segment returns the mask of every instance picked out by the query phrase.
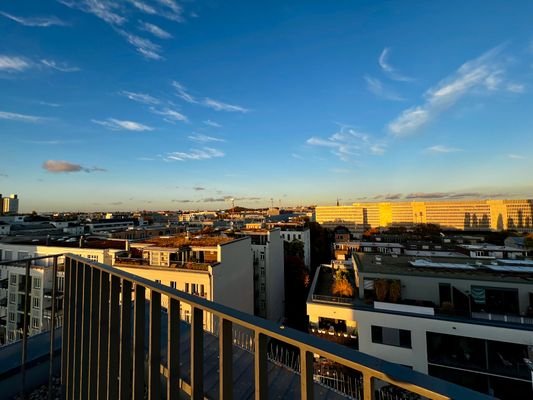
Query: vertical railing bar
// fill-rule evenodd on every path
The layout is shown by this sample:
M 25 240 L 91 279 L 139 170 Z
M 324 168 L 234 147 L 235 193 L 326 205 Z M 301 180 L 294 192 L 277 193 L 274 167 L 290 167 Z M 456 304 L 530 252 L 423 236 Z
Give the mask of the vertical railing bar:
M 308 351 L 303 348 L 300 348 L 300 361 L 301 365 L 300 369 L 301 389 L 301 399 L 314 400 L 314 388 L 313 375 L 314 357 L 312 352 Z
M 89 361 L 89 377 L 88 381 L 89 391 L 89 398 L 94 400 L 97 396 L 98 368 L 98 327 L 100 323 L 99 315 L 100 307 L 100 285 L 101 275 L 99 270 L 95 268 L 91 268 L 92 279 L 91 280 L 91 308 L 90 315 L 91 319 L 90 328 L 90 338 Z
M 68 373 L 66 397 L 68 399 L 72 398 L 75 372 L 74 361 L 75 350 L 76 330 L 75 331 L 76 323 L 76 293 L 77 287 L 76 283 L 77 273 L 77 261 L 71 259 L 70 272 L 70 298 L 71 298 L 69 315 L 68 358 L 67 366 L 68 368 Z
M 204 396 L 203 389 L 203 310 L 193 306 L 192 313 L 191 330 L 190 334 L 191 344 L 191 359 L 190 363 L 191 367 L 191 398 L 194 400 L 203 400 Z
M 83 277 L 83 264 L 79 260 L 76 264 L 76 276 L 75 315 L 74 346 L 73 364 L 72 367 L 74 371 L 72 386 L 72 398 L 77 400 L 80 396 L 80 374 L 81 346 L 82 334 L 81 330 L 82 326 L 82 320 L 83 282 L 82 275 Z
M 179 365 L 180 347 L 180 319 L 179 314 L 180 306 L 180 302 L 173 298 L 169 298 L 168 311 L 168 332 L 167 355 L 168 378 L 167 383 L 167 400 L 177 400 L 179 397 L 179 389 L 178 389 L 180 373 Z
M 256 331 L 255 334 L 255 343 L 254 366 L 255 388 L 255 400 L 264 400 L 268 399 L 268 387 L 267 342 L 267 336 Z
M 29 291 L 31 284 L 30 275 L 31 261 L 26 261 L 25 274 L 25 294 L 24 305 L 23 328 L 22 346 L 21 375 L 21 393 L 23 398 L 26 399 L 26 373 L 27 351 L 28 326 L 29 320 Z
M 134 314 L 133 361 L 133 400 L 144 400 L 145 372 L 144 364 L 145 358 L 144 340 L 145 334 L 145 288 L 139 284 L 135 284 Z
M 98 367 L 97 392 L 98 399 L 103 400 L 107 400 L 108 368 L 108 342 L 109 320 L 109 293 L 110 287 L 109 276 L 108 272 L 100 271 L 101 278 L 100 287 L 100 300 L 99 325 L 98 354 L 99 352 Z
M 92 276 L 90 264 L 83 263 L 83 270 L 82 274 L 83 278 L 83 286 L 82 321 L 81 336 L 82 334 L 81 343 L 81 356 L 80 363 L 78 367 L 80 370 L 80 399 L 88 399 L 88 380 L 90 371 L 89 366 L 90 327 L 90 321 L 91 317 L 90 312 L 91 301 L 90 297 L 91 293 L 91 284 Z
M 233 351 L 232 335 L 232 322 L 222 318 L 219 327 L 219 384 L 220 386 L 219 391 L 221 400 L 232 400 L 233 396 L 233 356 L 232 349 Z
M 151 289 L 150 304 L 150 319 L 149 342 L 148 382 L 148 400 L 160 400 L 161 394 L 160 363 L 161 356 L 160 354 L 161 318 L 161 294 Z
M 120 293 L 120 278 L 112 274 L 111 279 L 109 306 L 109 321 L 108 344 L 108 400 L 114 400 L 118 398 L 119 359 L 120 333 L 119 331 L 120 327 L 119 321 L 120 317 L 119 297 Z
M 372 400 L 373 398 L 372 377 L 369 373 L 364 373 L 363 376 L 363 400 Z
M 68 363 L 68 354 L 70 339 L 70 329 L 69 331 L 70 323 L 70 303 L 72 296 L 69 294 L 72 286 L 70 283 L 71 274 L 71 270 L 70 266 L 71 260 L 70 258 L 65 258 L 64 263 L 64 281 L 63 304 L 63 322 L 62 333 L 61 376 L 62 394 L 65 395 L 65 386 L 66 386 L 69 372 Z
M 50 343 L 49 366 L 48 399 L 48 400 L 52 400 L 53 382 L 53 374 L 54 352 L 55 330 L 56 325 L 55 322 L 56 314 L 55 316 L 56 302 L 57 278 L 58 256 L 53 256 L 52 281 L 52 304 L 50 334 Z
M 130 400 L 132 396 L 131 380 L 132 358 L 131 333 L 131 298 L 132 284 L 129 280 L 122 279 L 122 298 L 121 313 L 120 336 L 120 375 L 119 399 Z

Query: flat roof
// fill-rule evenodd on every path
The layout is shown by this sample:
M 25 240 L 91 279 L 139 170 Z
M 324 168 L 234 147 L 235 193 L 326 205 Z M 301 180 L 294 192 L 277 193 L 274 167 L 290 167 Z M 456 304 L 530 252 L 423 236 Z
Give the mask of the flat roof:
M 358 252 L 354 256 L 359 272 L 386 275 L 405 275 L 441 278 L 493 281 L 502 281 L 526 284 L 533 284 L 533 272 L 518 260 L 517 264 L 512 264 L 514 260 L 506 260 L 501 265 L 496 261 L 481 263 L 471 259 L 465 258 L 434 257 L 428 258 L 419 258 L 411 256 L 399 255 L 394 256 L 383 254 L 378 255 Z M 499 266 L 514 266 L 513 270 L 498 268 L 490 268 Z
M 221 245 L 233 241 L 234 239 L 230 237 L 217 235 L 198 235 L 194 236 L 190 235 L 188 238 L 184 235 L 152 238 L 136 243 L 145 243 L 154 245 L 154 247 L 165 248 L 188 246 L 205 246 L 207 247 Z
M 511 251 L 524 252 L 524 249 L 519 248 L 511 246 L 506 246 L 490 244 L 482 243 L 484 244 L 465 244 L 459 245 L 457 246 L 468 250 L 479 250 L 500 251 Z

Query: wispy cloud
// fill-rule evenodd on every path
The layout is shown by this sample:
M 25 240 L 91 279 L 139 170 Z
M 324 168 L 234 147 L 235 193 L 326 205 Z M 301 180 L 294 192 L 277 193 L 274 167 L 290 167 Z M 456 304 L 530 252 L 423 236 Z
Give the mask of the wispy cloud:
M 213 127 L 218 128 L 222 127 L 222 125 L 214 121 L 208 119 L 208 120 L 202 122 L 205 124 L 205 125 Z
M 15 57 L 4 55 L 0 55 L 0 71 L 15 72 L 20 72 L 25 70 L 31 67 L 30 63 L 24 59 L 20 57 Z
M 163 1 L 157 0 L 157 4 L 149 3 L 139 0 L 128 0 L 134 7 L 143 12 L 150 15 L 157 15 L 174 21 L 181 22 L 185 20 L 183 16 L 183 11 L 181 7 L 176 2 L 172 1 Z
M 113 25 L 123 25 L 127 20 L 126 18 L 118 14 L 117 10 L 119 6 L 118 3 L 100 0 L 57 0 L 62 4 L 70 8 L 81 10 L 81 11 L 92 14 L 106 22 Z
M 525 90 L 525 85 L 516 83 L 508 83 L 506 88 L 507 88 L 508 91 L 514 93 L 523 93 Z
M 79 164 L 58 160 L 48 160 L 43 163 L 42 168 L 49 172 L 54 173 L 59 173 L 84 172 L 90 173 L 91 172 L 105 172 L 106 169 L 98 167 L 85 167 Z
M 156 98 L 150 95 L 142 93 L 138 93 L 127 91 L 120 91 L 119 94 L 128 98 L 133 101 L 134 101 L 145 104 L 155 105 L 160 103 L 160 101 Z
M 174 152 L 168 153 L 165 159 L 168 160 L 182 161 L 193 160 L 204 160 L 208 159 L 224 157 L 225 155 L 223 152 L 217 149 L 206 147 L 199 149 L 191 149 L 187 152 Z
M 127 40 L 131 45 L 135 47 L 138 52 L 144 57 L 149 59 L 158 60 L 164 59 L 161 54 L 161 47 L 150 40 L 127 32 L 121 29 L 117 29 L 117 32 Z
M 309 145 L 327 148 L 335 155 L 339 157 L 343 161 L 349 161 L 360 155 L 361 151 L 370 152 L 375 155 L 382 155 L 385 151 L 385 145 L 381 143 L 374 141 L 368 134 L 362 133 L 351 127 L 347 126 L 341 126 L 340 130 L 326 138 L 314 137 L 309 138 L 306 142 Z
M 443 145 L 435 145 L 425 149 L 425 152 L 430 153 L 451 153 L 464 151 L 462 149 Z
M 421 105 L 404 110 L 401 114 L 388 125 L 389 132 L 395 136 L 400 137 L 407 136 L 416 132 L 430 121 L 464 97 L 469 94 L 476 91 L 493 92 L 500 89 L 509 90 L 505 86 L 505 81 L 504 77 L 505 69 L 504 63 L 498 58 L 504 46 L 497 46 L 479 57 L 465 63 L 453 74 L 440 82 L 434 87 L 429 89 L 425 94 L 425 102 Z
M 419 198 L 430 199 L 434 199 L 445 198 L 449 196 L 449 193 L 441 192 L 416 192 L 408 194 L 404 197 L 407 199 L 415 199 Z
M 37 123 L 45 121 L 48 118 L 31 115 L 15 113 L 4 111 L 0 111 L 0 119 L 23 122 L 36 123 Z
M 194 135 L 187 136 L 190 140 L 201 143 L 214 142 L 223 142 L 226 140 L 219 138 L 202 134 L 194 134 Z
M 30 27 L 41 27 L 60 26 L 64 26 L 69 25 L 55 16 L 39 17 L 23 17 L 17 16 L 1 11 L 0 10 L 0 14 L 7 18 L 12 20 L 22 25 Z
M 172 81 L 172 86 L 176 89 L 177 93 L 177 96 L 189 103 L 195 104 L 199 102 L 193 97 L 193 96 L 188 93 L 186 88 L 180 83 L 176 81 Z
M 51 68 L 61 72 L 75 72 L 80 71 L 80 68 L 71 66 L 65 63 L 59 63 L 53 60 L 43 59 L 41 60 L 40 60 L 43 65 L 49 68 Z
M 161 39 L 168 39 L 172 38 L 172 35 L 166 31 L 156 25 L 142 21 L 139 22 L 140 26 L 140 29 L 144 31 L 148 32 L 157 37 Z
M 525 156 L 517 154 L 508 154 L 507 156 L 508 158 L 518 160 L 525 159 Z
M 118 130 L 139 131 L 150 131 L 155 128 L 136 122 L 125 120 L 120 120 L 112 118 L 107 118 L 109 119 L 103 121 L 101 120 L 92 120 L 93 123 L 103 126 L 111 130 Z
M 365 76 L 364 78 L 366 82 L 368 90 L 372 93 L 378 97 L 389 100 L 396 101 L 404 101 L 405 99 L 397 94 L 393 91 L 385 87 L 379 79 L 368 76 Z
M 193 190 L 196 191 L 203 191 L 207 189 L 204 187 L 193 187 Z
M 39 145 L 59 145 L 76 143 L 80 143 L 80 140 L 24 140 L 23 142 L 25 143 Z
M 4 173 L 0 173 L 0 177 L 4 178 L 8 178 L 8 175 Z
M 394 80 L 401 81 L 411 81 L 414 79 L 407 76 L 401 74 L 389 63 L 388 59 L 390 51 L 390 48 L 384 48 L 378 60 L 380 66 L 385 74 L 390 78 Z
M 215 100 L 209 98 L 205 98 L 203 102 L 204 105 L 217 111 L 238 112 L 245 113 L 249 111 L 249 110 L 243 107 L 238 105 L 234 105 Z
M 292 153 L 291 156 L 296 159 L 301 160 L 305 159 L 303 158 L 305 157 L 303 157 L 299 154 L 296 153 Z
M 155 114 L 161 115 L 165 117 L 164 120 L 167 122 L 172 122 L 177 121 L 188 122 L 188 118 L 186 116 L 179 112 L 175 110 L 169 108 L 157 109 L 151 106 L 150 110 Z

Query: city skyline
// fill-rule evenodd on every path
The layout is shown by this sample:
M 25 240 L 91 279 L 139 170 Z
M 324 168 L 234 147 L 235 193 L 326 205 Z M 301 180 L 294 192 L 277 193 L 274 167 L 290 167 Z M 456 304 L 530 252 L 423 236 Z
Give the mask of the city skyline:
M 533 75 L 533 30 L 529 20 L 533 7 L 530 2 L 480 2 L 415 3 L 359 2 L 355 4 L 290 4 L 271 2 L 268 7 L 244 2 L 220 3 L 131 0 L 117 2 L 60 0 L 55 2 L 24 1 L 0 5 L 0 93 L 0 193 L 19 193 L 21 211 L 173 209 L 230 208 L 232 197 L 237 205 L 248 207 L 307 204 L 332 205 L 339 202 L 492 198 L 533 198 L 530 149 L 533 144 L 531 79 Z

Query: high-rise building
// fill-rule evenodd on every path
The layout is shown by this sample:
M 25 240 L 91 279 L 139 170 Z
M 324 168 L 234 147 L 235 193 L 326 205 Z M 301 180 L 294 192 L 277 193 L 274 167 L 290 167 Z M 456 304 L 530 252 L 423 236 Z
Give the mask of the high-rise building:
M 2 197 L 0 194 L 0 200 L 2 200 L 2 210 L 4 214 L 17 214 L 19 209 L 19 202 L 18 195 L 14 194 L 11 194 L 11 195 L 7 197 Z

